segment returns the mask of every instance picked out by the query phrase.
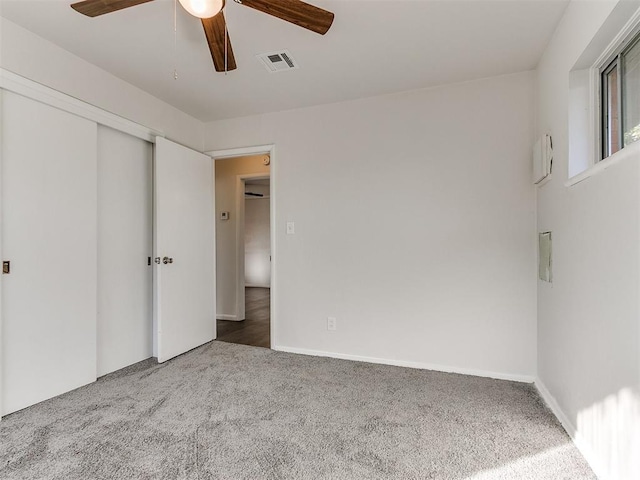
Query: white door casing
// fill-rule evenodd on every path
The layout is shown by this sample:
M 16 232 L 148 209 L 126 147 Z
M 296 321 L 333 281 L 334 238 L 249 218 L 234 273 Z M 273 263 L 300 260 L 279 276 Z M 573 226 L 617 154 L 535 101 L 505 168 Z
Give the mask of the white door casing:
M 215 160 L 262 154 L 268 154 L 271 160 L 269 177 L 270 179 L 270 236 L 271 256 L 270 289 L 270 328 L 271 348 L 275 350 L 279 350 L 278 321 L 278 296 L 277 267 L 278 263 L 277 232 L 277 227 L 279 220 L 277 202 L 277 173 L 276 148 L 274 144 L 261 145 L 220 150 L 216 150 L 206 151 L 205 154 L 210 156 Z M 240 265 L 236 267 L 239 269 Z
M 162 138 L 156 138 L 154 174 L 155 220 L 154 224 L 155 256 L 161 263 L 154 263 L 155 273 L 154 315 L 155 325 L 155 353 L 160 363 L 215 339 L 216 329 L 215 294 L 215 237 L 213 160 L 208 156 Z

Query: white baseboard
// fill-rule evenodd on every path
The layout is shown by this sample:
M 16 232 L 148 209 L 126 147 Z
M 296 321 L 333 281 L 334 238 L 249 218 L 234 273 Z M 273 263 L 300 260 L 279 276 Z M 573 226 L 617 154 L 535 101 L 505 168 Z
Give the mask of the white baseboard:
M 417 362 L 361 356 L 355 355 L 320 351 L 283 346 L 272 346 L 273 350 L 291 353 L 314 356 L 335 358 L 370 363 L 435 371 L 476 376 L 527 383 L 533 383 L 535 379 L 533 376 L 502 373 L 480 370 L 469 369 Z
M 539 378 L 537 378 L 534 383 L 540 395 L 552 412 L 557 418 L 576 446 L 596 475 L 601 480 L 609 480 L 609 479 L 600 463 L 596 458 L 591 449 L 581 436 L 579 432 L 573 423 L 561 408 L 556 400 Z
M 572 439 L 575 439 L 577 433 L 577 429 L 562 410 L 555 399 L 548 390 L 542 381 L 538 377 L 535 381 L 535 385 L 540 395 L 547 405 L 558 419 L 566 431 Z
M 236 321 L 241 321 L 245 319 L 239 319 L 237 315 L 219 314 L 217 316 L 218 321 L 219 320 Z

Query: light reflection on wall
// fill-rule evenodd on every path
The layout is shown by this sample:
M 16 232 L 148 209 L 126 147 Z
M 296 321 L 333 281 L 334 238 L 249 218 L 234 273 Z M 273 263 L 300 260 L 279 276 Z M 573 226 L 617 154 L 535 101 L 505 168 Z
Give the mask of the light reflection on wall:
M 269 258 L 261 253 L 246 253 L 245 258 L 245 282 L 247 286 L 253 286 L 267 288 L 270 286 L 270 265 Z
M 246 185 L 246 190 L 265 195 L 265 197 L 245 198 L 245 286 L 270 288 L 271 262 L 270 257 L 271 253 L 270 244 L 270 214 L 269 185 Z
M 621 480 L 635 480 L 640 479 L 640 389 L 625 388 L 614 394 L 607 397 L 602 401 L 580 411 L 577 420 L 577 441 L 583 451 L 589 458 L 603 478 Z

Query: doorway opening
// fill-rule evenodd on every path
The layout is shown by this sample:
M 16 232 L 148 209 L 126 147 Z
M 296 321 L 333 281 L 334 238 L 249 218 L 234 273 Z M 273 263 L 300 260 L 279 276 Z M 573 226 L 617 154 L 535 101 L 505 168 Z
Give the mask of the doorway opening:
M 270 348 L 272 344 L 271 299 L 273 273 L 272 268 L 272 189 L 270 152 L 260 154 L 220 158 L 215 160 L 216 230 L 217 340 L 226 342 Z

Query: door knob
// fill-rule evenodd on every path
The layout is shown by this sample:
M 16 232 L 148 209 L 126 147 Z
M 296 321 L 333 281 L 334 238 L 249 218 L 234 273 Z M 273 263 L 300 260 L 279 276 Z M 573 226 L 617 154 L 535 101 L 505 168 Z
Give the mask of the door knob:
M 162 261 L 165 265 L 168 264 L 172 264 L 174 259 L 166 256 L 162 259 Z

